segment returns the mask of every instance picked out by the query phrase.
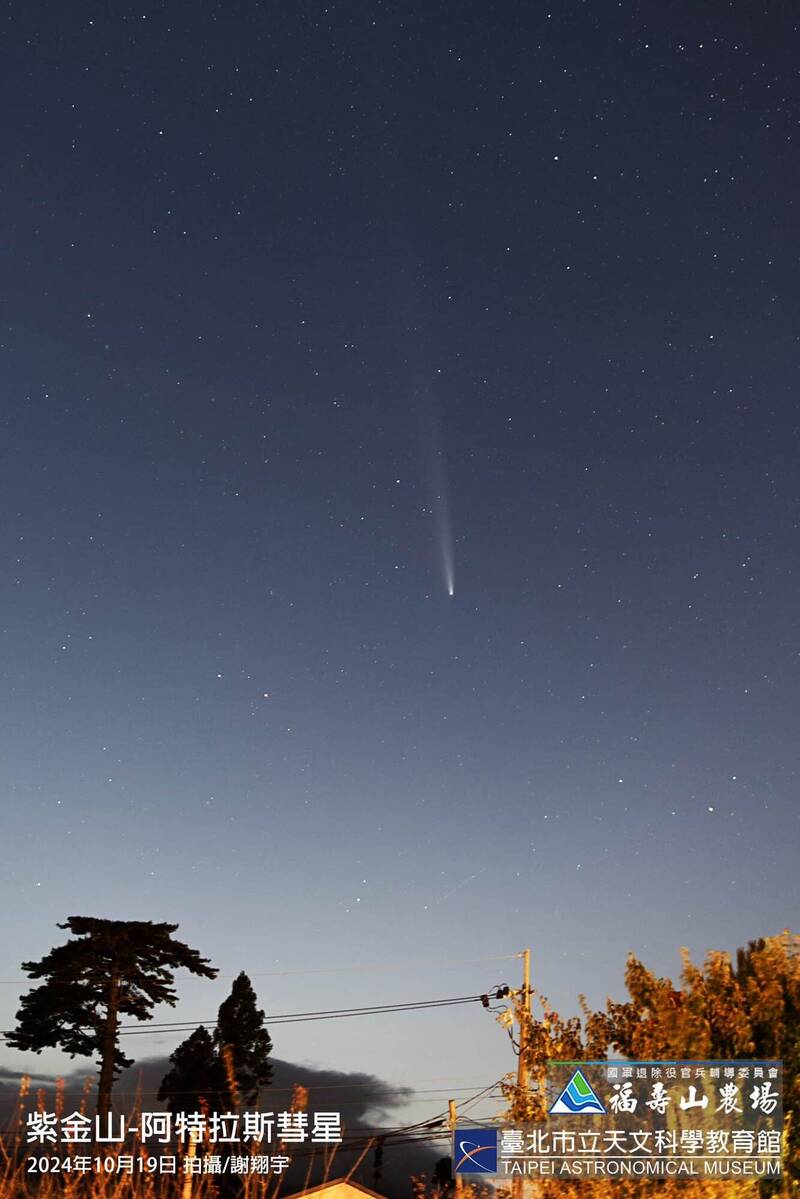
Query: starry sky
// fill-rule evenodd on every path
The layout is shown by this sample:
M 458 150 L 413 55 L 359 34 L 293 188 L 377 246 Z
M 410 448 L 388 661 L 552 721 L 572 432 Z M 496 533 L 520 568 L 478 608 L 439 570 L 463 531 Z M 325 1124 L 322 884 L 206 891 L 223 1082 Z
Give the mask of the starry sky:
M 0 1026 L 10 1028 L 25 981 L 19 964 L 60 942 L 56 922 L 74 914 L 169 921 L 221 970 L 220 981 L 181 980 L 179 1017 L 209 1020 L 241 968 L 271 1013 L 473 994 L 521 976 L 516 951 L 533 946 L 533 982 L 567 1014 L 621 993 L 627 951 L 674 977 L 682 944 L 698 955 L 798 925 L 798 366 L 798 28 L 789 6 L 743 3 L 546 3 L 165 1 L 107 5 L 13 0 L 4 7 L 0 306 L 2 905 L 5 917 Z M 421 1086 L 490 1083 L 515 1065 L 505 1034 L 480 1007 L 276 1028 L 279 1057 Z M 169 1053 L 176 1038 L 138 1037 L 139 1056 Z M 3 1050 L 4 1069 L 62 1064 Z

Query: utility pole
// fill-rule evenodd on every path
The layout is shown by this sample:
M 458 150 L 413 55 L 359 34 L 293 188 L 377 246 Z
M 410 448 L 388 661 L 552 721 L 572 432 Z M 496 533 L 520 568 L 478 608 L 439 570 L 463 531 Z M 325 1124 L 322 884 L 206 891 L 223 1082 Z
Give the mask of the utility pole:
M 527 1040 L 529 1022 L 531 1015 L 530 958 L 530 948 L 526 948 L 521 955 L 523 959 L 523 982 L 520 1001 L 515 1005 L 519 1027 L 518 1048 L 517 1092 L 521 1111 L 527 1109 L 528 1085 Z M 526 1191 L 526 1179 L 516 1176 L 512 1182 L 512 1199 L 524 1199 Z
M 519 1042 L 517 1084 L 521 1098 L 527 1098 L 528 1082 L 528 1068 L 526 1055 L 528 1026 L 531 1014 L 530 957 L 530 948 L 526 948 L 522 953 L 523 961 L 523 983 L 519 1008 Z
M 456 1139 L 457 1117 L 457 1111 L 455 1099 L 448 1099 L 449 1124 L 452 1136 L 452 1168 L 451 1172 L 453 1181 L 455 1196 L 460 1195 L 461 1189 L 461 1180 L 460 1175 L 456 1173 L 457 1147 Z

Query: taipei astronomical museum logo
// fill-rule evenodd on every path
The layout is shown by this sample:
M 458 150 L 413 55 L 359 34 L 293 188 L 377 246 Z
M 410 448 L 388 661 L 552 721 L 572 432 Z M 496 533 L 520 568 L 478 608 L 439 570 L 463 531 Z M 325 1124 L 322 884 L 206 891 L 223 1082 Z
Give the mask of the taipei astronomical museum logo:
M 497 1174 L 498 1134 L 496 1129 L 475 1128 L 467 1129 L 458 1128 L 454 1136 L 454 1152 L 455 1172 L 462 1174 Z

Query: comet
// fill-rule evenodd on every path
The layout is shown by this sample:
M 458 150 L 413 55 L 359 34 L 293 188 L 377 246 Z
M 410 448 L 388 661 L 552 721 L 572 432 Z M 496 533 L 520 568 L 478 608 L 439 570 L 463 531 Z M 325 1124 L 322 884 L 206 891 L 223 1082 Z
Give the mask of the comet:
M 448 489 L 446 461 L 439 432 L 439 424 L 434 411 L 429 413 L 428 457 L 430 465 L 431 505 L 435 526 L 435 534 L 442 579 L 447 595 L 452 598 L 455 593 L 455 552 Z
M 443 581 L 448 595 L 453 598 L 455 589 L 454 547 L 448 497 L 444 488 L 435 496 L 434 510 L 437 532 L 437 536 Z

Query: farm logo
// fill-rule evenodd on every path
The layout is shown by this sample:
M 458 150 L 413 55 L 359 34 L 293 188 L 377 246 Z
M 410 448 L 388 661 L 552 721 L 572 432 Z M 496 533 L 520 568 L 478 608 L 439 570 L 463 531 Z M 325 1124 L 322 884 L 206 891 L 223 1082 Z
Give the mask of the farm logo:
M 607 1113 L 605 1108 L 579 1068 L 574 1073 L 549 1110 L 549 1115 L 603 1115 Z

